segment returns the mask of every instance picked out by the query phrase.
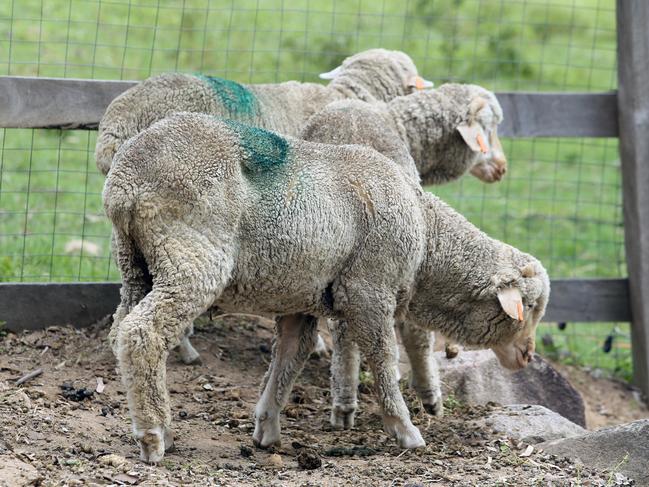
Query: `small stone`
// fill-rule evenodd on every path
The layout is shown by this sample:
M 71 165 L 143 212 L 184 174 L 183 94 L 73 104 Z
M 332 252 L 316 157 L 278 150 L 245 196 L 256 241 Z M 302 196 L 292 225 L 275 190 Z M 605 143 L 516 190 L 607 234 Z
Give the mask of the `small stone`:
M 89 444 L 82 444 L 80 448 L 83 453 L 89 454 L 93 454 L 94 452 L 94 448 Z
M 259 351 L 266 354 L 271 352 L 271 350 L 269 346 L 267 344 L 263 343 L 259 345 Z
M 98 458 L 98 461 L 102 464 L 115 467 L 119 467 L 125 464 L 128 461 L 124 457 L 114 454 L 108 454 Z
M 179 417 L 183 419 L 186 418 L 187 418 L 188 414 L 186 411 L 182 410 L 179 413 Z
M 240 453 L 242 457 L 247 458 L 251 457 L 253 454 L 253 449 L 246 445 L 240 445 Z
M 283 467 L 283 463 L 282 459 L 280 455 L 276 453 L 274 453 L 269 456 L 267 460 L 267 465 L 272 467 L 279 468 Z
M 300 468 L 307 470 L 311 470 L 319 468 L 322 466 L 322 461 L 320 457 L 316 451 L 312 449 L 302 449 L 297 457 L 297 461 Z

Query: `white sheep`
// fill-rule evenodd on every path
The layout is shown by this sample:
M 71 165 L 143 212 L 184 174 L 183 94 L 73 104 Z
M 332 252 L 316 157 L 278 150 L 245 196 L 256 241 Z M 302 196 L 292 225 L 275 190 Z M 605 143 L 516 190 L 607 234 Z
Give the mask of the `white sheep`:
M 344 100 L 331 103 L 309 119 L 299 137 L 309 141 L 333 144 L 359 144 L 371 147 L 395 162 L 411 180 L 419 182 L 421 174 L 424 184 L 442 184 L 458 178 L 469 171 L 485 182 L 499 181 L 506 171 L 507 164 L 496 130 L 503 118 L 502 109 L 493 93 L 477 85 L 446 84 L 436 89 L 396 98 L 386 103 L 370 103 L 357 100 Z M 333 341 L 332 372 L 332 399 L 331 424 L 338 428 L 352 428 L 357 405 L 357 391 L 360 360 L 358 347 L 353 343 L 342 340 L 336 335 L 338 326 L 330 327 Z M 432 356 L 434 337 L 431 331 L 409 328 L 407 323 L 399 323 L 400 334 L 412 366 L 411 381 L 428 413 L 439 415 L 443 414 L 441 389 L 436 363 Z
M 488 183 L 499 181 L 507 171 L 507 162 L 496 130 L 503 118 L 502 108 L 493 93 L 478 85 L 449 83 L 432 90 L 421 91 L 384 102 L 367 103 L 359 100 L 342 100 L 331 103 L 308 120 L 298 137 L 308 140 L 333 144 L 357 144 L 368 145 L 394 161 L 409 175 L 425 184 L 442 184 L 457 179 L 468 172 Z
M 296 135 L 309 117 L 332 101 L 350 98 L 368 101 L 386 101 L 398 96 L 414 92 L 418 88 L 433 86 L 418 76 L 416 67 L 410 57 L 403 52 L 380 49 L 370 49 L 349 57 L 336 69 L 320 76 L 331 81 L 327 86 L 315 83 L 303 83 L 292 81 L 276 84 L 259 84 L 245 85 L 229 80 L 211 76 L 168 73 L 149 78 L 126 91 L 114 99 L 108 107 L 99 124 L 95 154 L 97 167 L 104 175 L 108 173 L 115 153 L 124 142 L 156 122 L 175 112 L 191 112 L 211 114 L 240 121 L 288 135 Z
M 145 461 L 158 462 L 172 442 L 165 364 L 170 349 L 177 345 L 194 318 L 214 304 L 222 309 L 279 316 L 272 363 L 256 411 L 255 442 L 263 447 L 280 442 L 279 413 L 286 403 L 292 386 L 316 342 L 316 317 L 331 317 L 341 321 L 338 337 L 356 342 L 364 350 L 372 368 L 386 431 L 407 449 L 424 445 L 423 437 L 411 422 L 395 376 L 394 318 L 425 328 L 436 329 L 461 343 L 493 348 L 504 367 L 523 368 L 534 354 L 534 330 L 545 309 L 550 290 L 546 272 L 535 258 L 486 236 L 436 197 L 423 192 L 391 161 L 369 147 L 318 144 L 287 137 L 239 123 L 197 114 L 177 114 L 157 123 L 126 143 L 116 156 L 104 188 L 104 207 L 114 226 L 118 261 L 122 277 L 121 301 L 109 335 L 126 389 L 134 433 Z M 153 288 L 145 297 L 138 296 L 138 281 L 150 274 Z
M 371 101 L 386 100 L 433 85 L 418 76 L 416 67 L 410 57 L 403 52 L 380 49 L 370 49 L 346 58 L 340 66 L 328 73 L 323 73 L 320 77 L 331 81 L 327 86 L 313 83 L 300 83 L 293 81 L 277 84 L 243 85 L 233 81 L 210 76 L 169 73 L 149 78 L 115 98 L 108 107 L 99 125 L 95 154 L 97 167 L 105 175 L 110 169 L 114 155 L 123 143 L 155 122 L 175 112 L 181 111 L 211 114 L 242 121 L 288 135 L 296 135 L 308 117 L 332 101 L 349 98 Z M 200 362 L 200 356 L 189 340 L 194 328 L 187 329 L 186 335 L 179 345 L 181 360 L 188 365 Z M 316 350 L 322 356 L 326 351 L 326 345 L 319 335 Z M 149 288 L 143 288 L 140 293 L 146 293 Z

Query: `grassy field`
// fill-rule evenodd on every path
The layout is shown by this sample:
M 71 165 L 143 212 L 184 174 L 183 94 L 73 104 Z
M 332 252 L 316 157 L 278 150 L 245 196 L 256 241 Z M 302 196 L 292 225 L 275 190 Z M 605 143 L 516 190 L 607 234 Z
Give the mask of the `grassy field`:
M 439 84 L 449 80 L 480 83 L 493 90 L 550 91 L 601 91 L 615 89 L 615 2 L 591 0 L 517 1 L 475 0 L 343 1 L 319 0 L 283 2 L 278 0 L 192 1 L 179 2 L 146 0 L 16 0 L 0 2 L 0 69 L 4 74 L 107 79 L 139 79 L 164 71 L 204 72 L 246 82 L 272 82 L 293 79 L 317 82 L 317 73 L 333 68 L 346 55 L 372 46 L 400 49 L 410 53 L 424 75 Z M 537 255 L 545 263 L 552 277 L 612 277 L 625 275 L 619 165 L 616 139 L 521 139 L 504 141 L 511 167 L 503 183 L 487 186 L 470 177 L 432 190 L 490 234 Z M 74 281 L 115 280 L 119 277 L 109 258 L 109 227 L 101 208 L 102 179 L 93 163 L 94 132 L 6 129 L 2 131 L 0 174 L 0 281 Z M 583 361 L 628 375 L 628 327 L 620 324 L 611 354 L 602 354 L 601 345 L 616 324 L 570 325 L 564 333 L 549 325 L 539 333 L 555 336 L 553 353 L 565 360 Z

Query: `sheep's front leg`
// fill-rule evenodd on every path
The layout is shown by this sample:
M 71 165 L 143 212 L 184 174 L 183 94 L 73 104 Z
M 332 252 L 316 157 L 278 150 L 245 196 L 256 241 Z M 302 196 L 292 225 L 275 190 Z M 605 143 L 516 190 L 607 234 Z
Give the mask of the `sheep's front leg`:
M 398 325 L 400 334 L 411 365 L 411 385 L 415 390 L 427 412 L 436 416 L 442 416 L 443 412 L 442 398 L 438 366 L 433 353 L 434 333 L 409 323 L 400 322 Z
M 419 430 L 411 423 L 409 412 L 400 391 L 396 372 L 397 364 L 397 346 L 393 320 L 386 318 L 371 322 L 362 317 L 361 319 L 349 320 L 350 334 L 365 353 L 373 373 L 378 400 L 382 411 L 384 427 L 389 434 L 396 438 L 400 446 L 404 448 L 414 448 L 426 446 Z
M 194 329 L 193 324 L 188 327 L 179 344 L 178 349 L 182 362 L 187 365 L 197 365 L 202 363 L 200 355 L 190 342 L 190 338 L 194 333 Z
M 349 429 L 354 427 L 354 418 L 357 407 L 357 395 L 359 379 L 360 357 L 358 346 L 349 336 L 347 323 L 343 321 L 329 321 L 329 328 L 332 336 L 333 348 L 331 363 L 331 387 L 332 405 L 330 421 L 332 426 L 339 429 Z
M 317 339 L 317 320 L 311 316 L 298 314 L 285 316 L 278 318 L 276 324 L 276 337 L 273 345 L 272 362 L 264 380 L 265 386 L 260 399 L 255 407 L 255 429 L 253 435 L 253 442 L 258 446 L 264 448 L 280 444 L 280 429 L 279 414 L 288 401 L 289 395 L 295 381 L 315 347 Z

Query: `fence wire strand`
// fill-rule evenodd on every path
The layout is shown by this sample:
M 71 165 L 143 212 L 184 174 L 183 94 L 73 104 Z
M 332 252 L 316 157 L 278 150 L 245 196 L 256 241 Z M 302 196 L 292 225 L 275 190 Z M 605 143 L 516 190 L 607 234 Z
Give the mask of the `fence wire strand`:
M 138 80 L 166 71 L 203 72 L 244 82 L 318 81 L 317 74 L 334 68 L 345 56 L 374 46 L 402 50 L 411 55 L 424 76 L 440 84 L 447 81 L 474 82 L 493 90 L 552 91 L 604 91 L 616 88 L 614 1 L 610 0 L 463 0 L 347 0 L 182 0 L 14 0 L 0 3 L 0 72 L 9 75 Z M 620 170 L 615 139 L 520 139 L 504 141 L 511 167 L 503 182 L 486 186 L 470 176 L 433 190 L 490 235 L 533 253 L 543 261 L 552 277 L 618 277 L 626 274 L 623 246 Z M 109 256 L 110 230 L 100 205 L 103 179 L 94 166 L 95 133 L 80 131 L 3 129 L 0 156 L 0 281 L 84 281 L 117 280 L 119 276 Z M 593 360 L 612 360 L 615 368 L 628 359 L 628 324 L 578 325 L 559 331 L 550 324 L 539 333 L 554 336 L 554 345 L 573 354 L 593 349 Z M 610 334 L 615 334 L 615 354 L 594 353 Z

